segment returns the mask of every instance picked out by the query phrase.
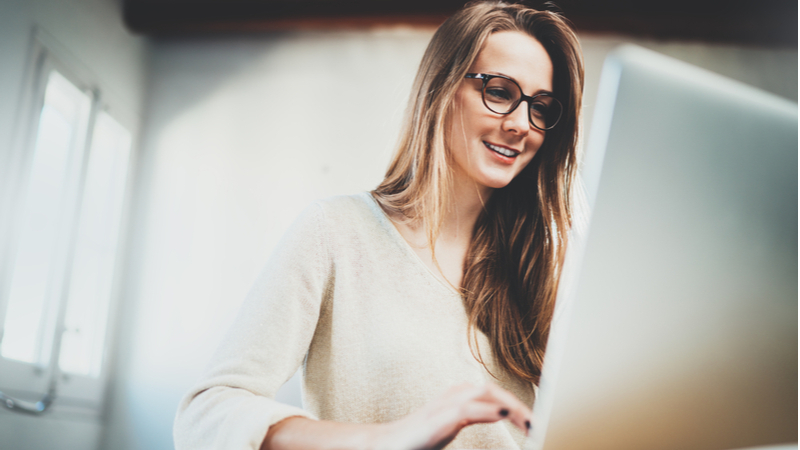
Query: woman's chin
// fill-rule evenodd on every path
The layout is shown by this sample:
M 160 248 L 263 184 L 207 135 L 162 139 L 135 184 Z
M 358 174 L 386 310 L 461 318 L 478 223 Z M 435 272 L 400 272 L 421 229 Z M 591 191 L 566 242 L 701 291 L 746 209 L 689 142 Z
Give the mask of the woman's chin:
M 500 189 L 506 187 L 514 178 L 510 176 L 502 176 L 500 177 L 493 177 L 482 180 L 481 184 L 487 188 L 494 190 L 495 189 Z

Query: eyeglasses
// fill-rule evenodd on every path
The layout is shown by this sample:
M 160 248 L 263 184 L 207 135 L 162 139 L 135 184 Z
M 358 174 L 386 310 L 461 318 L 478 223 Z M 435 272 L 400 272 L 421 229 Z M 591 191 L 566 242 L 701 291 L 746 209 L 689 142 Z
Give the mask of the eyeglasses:
M 465 78 L 483 80 L 482 97 L 484 105 L 491 111 L 498 114 L 507 115 L 514 111 L 522 101 L 526 101 L 528 105 L 528 115 L 530 124 L 540 130 L 549 130 L 556 126 L 560 119 L 563 108 L 559 100 L 548 94 L 539 94 L 532 96 L 525 95 L 517 82 L 510 78 L 502 75 L 498 75 L 474 73 L 467 73 Z

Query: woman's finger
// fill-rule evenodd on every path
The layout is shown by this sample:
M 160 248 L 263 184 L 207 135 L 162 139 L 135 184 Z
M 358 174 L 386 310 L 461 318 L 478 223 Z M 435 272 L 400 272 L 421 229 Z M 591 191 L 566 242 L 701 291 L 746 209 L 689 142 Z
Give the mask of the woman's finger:
M 457 386 L 448 393 L 449 401 L 449 405 L 457 407 L 468 402 L 480 402 L 495 407 L 500 420 L 504 418 L 508 419 L 524 432 L 527 432 L 530 426 L 531 411 L 529 407 L 523 403 L 514 395 L 491 382 L 481 385 L 472 385 L 466 384 Z
M 529 406 L 521 402 L 516 396 L 504 389 L 492 383 L 486 383 L 487 396 L 494 399 L 498 403 L 503 405 L 508 408 L 508 418 L 526 433 L 530 427 L 530 421 L 532 413 Z
M 385 437 L 403 448 L 438 449 L 450 443 L 464 427 L 480 423 L 492 423 L 508 419 L 523 431 L 527 433 L 531 413 L 529 408 L 517 399 L 514 395 L 491 383 L 483 385 L 464 384 L 453 387 L 444 395 L 389 427 L 390 434 Z
M 467 425 L 482 423 L 491 423 L 508 418 L 510 411 L 503 406 L 495 403 L 490 403 L 477 401 L 473 401 L 466 404 L 462 407 L 460 416 L 461 422 Z

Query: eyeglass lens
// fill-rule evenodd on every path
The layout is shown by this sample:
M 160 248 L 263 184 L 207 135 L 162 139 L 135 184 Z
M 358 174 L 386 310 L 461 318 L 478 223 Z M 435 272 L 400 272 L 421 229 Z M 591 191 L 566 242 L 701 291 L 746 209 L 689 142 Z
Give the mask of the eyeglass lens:
M 519 87 L 511 80 L 500 77 L 493 77 L 486 82 L 483 92 L 483 99 L 487 108 L 498 114 L 507 114 L 516 108 L 520 101 L 522 94 Z M 558 122 L 561 114 L 561 104 L 551 96 L 541 93 L 528 102 L 530 123 L 537 128 L 544 130 L 551 128 Z

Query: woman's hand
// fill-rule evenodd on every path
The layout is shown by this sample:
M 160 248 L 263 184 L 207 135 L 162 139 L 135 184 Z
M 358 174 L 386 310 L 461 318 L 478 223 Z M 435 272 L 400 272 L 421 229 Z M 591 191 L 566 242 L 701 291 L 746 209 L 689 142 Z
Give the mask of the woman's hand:
M 319 421 L 298 417 L 289 418 L 271 426 L 261 450 L 352 449 L 389 450 L 434 450 L 441 449 L 451 442 L 463 428 L 473 424 L 497 422 L 506 418 L 526 433 L 530 427 L 531 410 L 512 394 L 491 383 L 479 386 L 466 383 L 451 389 L 446 393 L 415 412 L 397 421 L 383 424 L 354 424 Z
M 398 421 L 386 424 L 384 429 L 376 443 L 376 449 L 417 450 L 434 450 L 443 448 L 454 439 L 463 428 L 473 424 L 495 422 L 505 419 L 509 420 L 527 434 L 530 427 L 531 410 L 511 393 L 491 383 L 479 386 L 466 383 L 450 389 L 447 393 L 415 412 Z

